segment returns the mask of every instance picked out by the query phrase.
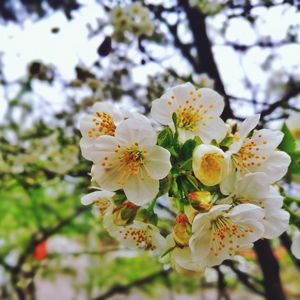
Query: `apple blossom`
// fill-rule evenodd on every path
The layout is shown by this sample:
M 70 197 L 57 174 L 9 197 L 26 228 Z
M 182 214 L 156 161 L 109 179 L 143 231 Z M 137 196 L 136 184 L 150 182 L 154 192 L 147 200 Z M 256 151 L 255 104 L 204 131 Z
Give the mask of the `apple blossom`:
M 283 202 L 283 198 L 275 187 L 269 184 L 269 180 L 266 174 L 262 173 L 249 173 L 242 177 L 236 179 L 229 196 L 218 203 L 237 205 L 244 203 L 248 203 L 256 205 L 262 208 L 264 212 L 264 217 L 263 221 L 264 229 L 264 237 L 271 239 L 277 237 L 287 230 L 289 222 L 289 213 L 282 209 Z M 229 192 L 228 189 L 225 194 Z
M 197 90 L 195 88 L 191 83 L 187 83 L 176 86 L 170 89 L 160 98 L 153 101 L 152 104 L 151 114 L 154 119 L 160 123 L 174 128 L 172 116 L 174 112 L 176 115 L 176 124 L 179 135 L 179 140 L 183 142 L 196 136 L 200 137 L 204 143 L 209 143 L 214 139 L 220 142 L 225 137 L 227 129 L 225 124 L 219 116 L 222 112 L 224 107 L 224 102 L 222 97 L 216 92 L 208 88 L 201 88 Z
M 82 205 L 94 204 L 93 211 L 103 219 L 104 226 L 108 233 L 126 247 L 136 250 L 141 249 L 161 254 L 161 261 L 166 264 L 167 260 L 177 272 L 190 275 L 202 272 L 208 267 L 220 265 L 224 260 L 229 259 L 240 249 L 251 247 L 253 243 L 261 238 L 274 239 L 287 230 L 289 222 L 289 214 L 283 207 L 283 197 L 274 182 L 283 177 L 291 160 L 286 153 L 277 149 L 283 138 L 282 132 L 265 129 L 254 130 L 259 120 L 259 115 L 253 115 L 240 124 L 233 120 L 225 124 L 220 118 L 224 105 L 222 97 L 214 91 L 208 88 L 196 89 L 191 83 L 185 83 L 169 89 L 162 97 L 153 101 L 151 112 L 153 119 L 166 126 L 163 130 L 153 128 L 150 121 L 144 116 L 109 105 L 94 105 L 94 115 L 85 116 L 81 124 L 82 137 L 81 144 L 83 155 L 94 163 L 91 169 L 92 187 L 99 190 L 82 197 Z M 171 220 L 163 228 L 164 237 L 160 231 L 160 214 L 165 205 L 158 205 L 159 211 L 155 210 L 156 206 L 163 198 L 172 200 L 165 206 Z M 140 3 L 132 7 L 132 14 L 139 13 Z M 297 239 L 293 247 L 297 253 Z M 172 224 L 173 212 L 177 217 Z M 114 12 L 118 14 L 119 7 Z M 120 10 L 121 15 L 125 12 Z
M 229 149 L 233 163 L 231 168 L 231 172 L 235 172 L 235 168 L 239 174 L 244 175 L 248 173 L 261 172 L 268 174 L 269 183 L 272 183 L 278 180 L 284 176 L 291 161 L 289 156 L 285 152 L 276 150 L 283 138 L 283 133 L 267 129 L 261 129 L 253 132 L 253 136 L 247 137 L 256 126 L 259 119 L 259 115 L 254 116 L 246 119 L 243 123 L 239 125 L 237 131 L 233 137 L 233 142 Z M 227 185 L 226 181 L 222 185 Z M 228 176 L 231 178 L 232 174 Z
M 102 102 L 97 102 L 93 105 L 92 110 L 92 114 L 88 114 L 84 116 L 80 121 L 80 129 L 82 136 L 80 143 L 82 154 L 85 158 L 90 160 L 90 153 L 93 151 L 94 147 L 95 140 L 100 137 L 105 135 L 109 135 L 113 136 L 115 133 L 116 127 L 125 117 L 122 113 L 120 109 L 112 103 L 108 101 Z
M 263 236 L 264 227 L 262 224 L 264 214 L 262 209 L 256 205 L 248 204 L 241 204 L 236 206 L 231 209 L 231 205 L 224 204 L 222 205 L 216 205 L 208 212 L 196 215 L 192 225 L 192 235 L 189 243 L 193 255 L 208 266 L 214 266 L 219 264 L 226 259 L 228 259 L 233 256 L 238 249 L 249 247 L 257 240 Z
M 156 134 L 154 130 L 148 122 L 141 119 L 134 118 L 123 121 L 117 128 L 115 132 L 115 136 L 104 136 L 99 139 L 95 140 L 95 150 L 92 155 L 92 159 L 95 163 L 94 178 L 101 188 L 111 191 L 122 189 L 129 200 L 138 205 L 142 205 L 152 200 L 157 194 L 159 190 L 159 180 L 167 176 L 171 168 L 170 159 L 170 153 L 165 149 L 156 145 Z

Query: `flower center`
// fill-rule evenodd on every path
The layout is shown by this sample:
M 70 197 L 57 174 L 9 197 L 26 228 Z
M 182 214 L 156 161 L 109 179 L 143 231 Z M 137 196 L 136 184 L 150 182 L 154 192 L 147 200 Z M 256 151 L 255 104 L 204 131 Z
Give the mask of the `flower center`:
M 259 167 L 262 165 L 263 161 L 267 159 L 267 157 L 259 154 L 261 150 L 261 146 L 260 143 L 258 143 L 250 139 L 248 139 L 241 147 L 238 153 L 237 154 L 232 156 L 235 164 L 239 171 L 244 174 L 249 172 L 249 167 Z M 267 143 L 267 141 L 263 140 L 260 142 L 264 145 L 268 144 Z M 259 135 L 258 137 L 260 138 L 263 136 Z
M 218 183 L 222 180 L 223 174 L 226 167 L 225 159 L 223 155 L 218 153 L 207 153 L 203 155 L 203 156 L 200 163 L 199 174 L 199 178 L 202 183 L 206 185 L 214 185 Z
M 223 216 L 220 216 L 215 219 L 211 221 L 211 233 L 210 250 L 214 256 L 218 256 L 221 251 L 226 247 L 229 251 L 229 255 L 232 256 L 236 250 L 237 250 L 241 247 L 238 243 L 238 239 L 244 238 L 246 233 L 253 232 L 253 229 L 239 224 L 239 226 L 233 222 L 230 218 L 227 218 Z
M 135 229 L 130 227 L 120 232 L 121 235 L 124 240 L 132 239 L 137 247 L 140 248 L 147 250 L 151 250 L 152 251 L 156 249 L 156 247 L 153 243 L 153 237 L 149 231 L 150 230 L 143 229 L 145 230 L 139 229 Z
M 198 122 L 202 120 L 204 118 L 200 116 L 199 111 L 200 110 L 195 110 L 194 106 L 190 106 L 184 108 L 180 107 L 176 109 L 177 123 L 177 127 L 180 128 L 193 132 L 198 131 Z
M 138 147 L 138 143 L 135 143 L 134 145 L 128 148 L 122 149 L 123 148 L 118 148 L 114 151 L 117 153 L 118 168 L 117 172 L 122 175 L 118 181 L 119 184 L 124 185 L 130 176 L 140 175 L 139 176 L 142 181 L 143 180 L 147 174 L 147 171 L 143 172 L 141 168 L 143 166 L 144 162 L 145 156 L 147 152 L 146 150 L 140 150 Z
M 94 137 L 96 138 L 102 135 L 109 135 L 113 136 L 115 132 L 116 126 L 111 116 L 108 114 L 104 112 L 96 112 L 96 117 L 92 120 L 95 126 L 92 129 L 88 131 L 88 135 L 90 138 Z
M 137 175 L 139 172 L 140 166 L 143 165 L 143 160 L 144 158 L 143 151 L 136 149 L 126 149 L 119 157 L 120 166 L 124 168 L 128 174 L 129 175 Z
M 102 198 L 101 200 L 100 198 L 95 201 L 95 204 L 98 208 L 101 216 L 104 216 L 107 210 L 110 206 L 111 204 L 110 200 Z

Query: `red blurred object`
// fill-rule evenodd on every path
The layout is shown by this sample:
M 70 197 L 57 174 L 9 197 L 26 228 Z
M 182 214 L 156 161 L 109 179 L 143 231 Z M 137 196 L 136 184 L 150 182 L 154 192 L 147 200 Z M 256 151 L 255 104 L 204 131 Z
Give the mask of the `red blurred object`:
M 47 256 L 47 243 L 45 239 L 44 241 L 40 242 L 36 247 L 35 249 L 34 256 L 36 260 L 42 260 L 46 258 Z

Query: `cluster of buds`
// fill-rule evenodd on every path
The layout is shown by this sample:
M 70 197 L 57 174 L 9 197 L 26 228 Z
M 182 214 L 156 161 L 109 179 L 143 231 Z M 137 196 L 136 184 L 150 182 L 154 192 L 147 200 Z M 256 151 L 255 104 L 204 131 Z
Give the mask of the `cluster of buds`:
M 282 208 L 283 198 L 275 183 L 284 176 L 290 163 L 290 157 L 284 152 L 277 149 L 283 138 L 283 132 L 266 129 L 256 129 L 260 115 L 255 115 L 240 123 L 225 123 L 220 116 L 224 107 L 223 98 L 214 90 L 207 88 L 196 89 L 190 82 L 171 88 L 160 98 L 153 101 L 151 112 L 152 122 L 144 116 L 121 109 L 109 102 L 95 103 L 90 114 L 83 117 L 80 128 L 82 133 L 81 148 L 84 157 L 93 162 L 92 173 L 92 183 L 98 190 L 81 198 L 84 205 L 93 203 L 98 216 L 102 216 L 104 226 L 112 237 L 131 249 L 142 249 L 153 251 L 161 256 L 161 260 L 170 263 L 176 271 L 184 273 L 201 272 L 207 267 L 219 265 L 225 260 L 231 258 L 242 249 L 248 248 L 260 238 L 276 238 L 288 228 L 290 214 Z M 168 211 L 172 210 L 177 217 L 169 222 L 169 234 L 161 233 L 158 220 L 164 216 L 158 215 L 157 204 L 169 198 Z M 158 131 L 152 127 L 153 121 L 160 123 L 163 128 Z
M 142 36 L 140 35 L 151 36 L 154 31 L 154 25 L 151 19 L 149 10 L 138 2 L 137 2 L 124 6 L 125 7 L 118 6 L 113 9 L 111 13 L 111 22 L 114 27 L 114 39 L 121 41 L 126 41 L 126 34 L 132 34 L 137 37 Z

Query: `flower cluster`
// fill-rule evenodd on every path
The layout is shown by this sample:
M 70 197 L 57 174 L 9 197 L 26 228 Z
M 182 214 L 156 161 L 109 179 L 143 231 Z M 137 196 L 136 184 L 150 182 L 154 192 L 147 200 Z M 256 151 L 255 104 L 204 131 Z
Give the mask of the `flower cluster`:
M 114 27 L 114 38 L 119 41 L 123 41 L 126 40 L 124 33 L 130 33 L 138 37 L 142 35 L 149 36 L 153 35 L 154 29 L 154 25 L 151 19 L 150 15 L 150 11 L 140 3 L 136 2 L 125 6 L 124 7 L 118 6 L 113 9 L 111 13 L 111 22 Z
M 261 238 L 271 239 L 279 236 L 288 228 L 289 213 L 282 209 L 283 199 L 275 183 L 284 176 L 290 163 L 290 157 L 284 152 L 277 149 L 283 138 L 282 132 L 265 129 L 255 129 L 259 121 L 259 115 L 250 116 L 243 122 L 226 124 L 220 117 L 224 108 L 223 98 L 214 90 L 207 88 L 196 89 L 190 82 L 172 88 L 152 103 L 151 117 L 161 125 L 159 130 L 155 130 L 147 118 L 136 113 L 130 114 L 108 102 L 97 103 L 93 106 L 92 113 L 83 117 L 80 128 L 82 133 L 81 147 L 84 157 L 94 162 L 91 172 L 93 187 L 97 190 L 81 198 L 84 205 L 93 204 L 96 216 L 103 218 L 103 224 L 109 233 L 127 247 L 134 249 L 145 249 L 159 254 L 163 262 L 169 262 L 177 272 L 201 272 L 207 267 L 219 265 L 226 259 L 230 259 L 240 250 L 251 247 L 254 242 Z M 175 218 L 168 220 L 169 228 L 158 228 L 158 207 L 166 207 L 159 202 L 169 200 L 168 212 L 173 211 Z

